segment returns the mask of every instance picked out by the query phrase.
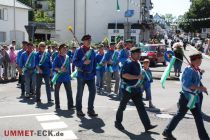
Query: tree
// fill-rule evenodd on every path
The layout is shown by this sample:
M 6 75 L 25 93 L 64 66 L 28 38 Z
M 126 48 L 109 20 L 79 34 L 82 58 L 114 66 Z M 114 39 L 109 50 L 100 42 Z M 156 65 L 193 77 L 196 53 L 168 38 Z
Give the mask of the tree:
M 189 11 L 185 13 L 184 18 L 184 22 L 181 22 L 179 25 L 179 27 L 186 31 L 193 32 L 200 32 L 201 30 L 201 28 L 210 28 L 210 20 L 201 20 L 199 19 L 205 18 L 209 18 L 210 16 L 210 0 L 193 0 L 191 5 Z
M 167 13 L 169 14 L 162 15 L 160 16 L 164 19 L 165 19 L 168 24 L 172 23 L 174 21 L 175 17 L 176 16 L 172 16 L 174 15 Z

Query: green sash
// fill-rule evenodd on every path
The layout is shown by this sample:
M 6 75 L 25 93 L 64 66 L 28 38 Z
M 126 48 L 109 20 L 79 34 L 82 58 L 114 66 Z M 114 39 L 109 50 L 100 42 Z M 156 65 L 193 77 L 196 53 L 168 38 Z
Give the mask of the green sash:
M 33 59 L 35 55 L 35 52 L 33 50 L 28 57 L 26 62 L 23 68 L 23 73 L 31 67 L 31 64 Z
M 118 56 L 116 51 L 114 51 L 114 53 L 112 57 L 112 62 L 115 63 L 116 63 Z M 113 66 L 108 66 L 108 71 L 112 73 L 114 72 L 113 68 L 111 67 Z
M 92 51 L 94 50 L 91 49 L 85 53 L 85 57 L 88 61 L 89 60 L 92 54 Z M 78 69 L 74 71 L 71 75 L 71 78 L 76 78 L 78 74 L 78 71 L 82 71 L 79 67 Z
M 41 59 L 39 63 L 39 66 L 42 66 L 45 61 L 47 57 L 47 54 L 49 53 L 45 52 L 42 54 L 42 55 Z
M 58 72 L 53 76 L 52 81 L 53 85 L 55 85 L 58 79 L 61 75 L 63 72 L 59 72 L 61 71 Z M 61 68 L 64 67 L 62 68 L 67 68 L 70 62 L 69 61 L 69 57 L 70 56 L 66 55 L 64 63 L 63 63 Z
M 132 86 L 126 86 L 126 91 L 130 93 L 131 93 L 131 89 L 134 88 L 140 87 L 143 83 L 143 80 L 138 80 L 136 84 Z M 140 72 L 142 76 L 143 72 L 145 73 L 145 72 L 142 68 L 141 63 L 139 63 L 140 68 L 141 72 Z

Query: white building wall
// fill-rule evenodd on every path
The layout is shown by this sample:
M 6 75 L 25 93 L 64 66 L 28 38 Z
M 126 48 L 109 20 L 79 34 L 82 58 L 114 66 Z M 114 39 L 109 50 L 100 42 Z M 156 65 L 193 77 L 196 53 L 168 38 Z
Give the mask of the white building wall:
M 120 7 L 121 11 L 120 12 L 116 12 L 116 1 L 114 0 L 86 0 L 87 4 L 86 21 L 86 32 L 85 29 L 85 0 L 75 0 L 76 2 L 76 15 L 75 19 L 76 19 L 75 23 L 76 23 L 75 27 L 76 29 L 75 33 L 78 38 L 79 41 L 85 33 L 87 34 L 91 34 L 93 38 L 93 41 L 97 42 L 101 41 L 105 38 L 104 37 L 108 36 L 108 23 L 115 23 L 116 21 L 119 23 L 126 23 L 128 19 L 124 17 L 124 14 L 127 9 L 127 0 L 119 0 Z M 73 38 L 67 30 L 67 26 L 72 25 L 74 28 L 74 0 L 56 0 L 56 28 L 57 40 L 62 41 L 70 40 Z M 133 23 L 137 23 L 139 19 L 140 15 L 139 8 L 136 6 L 132 5 L 131 4 L 129 9 L 134 10 L 135 10 L 134 16 L 130 18 L 129 17 L 129 22 Z M 141 2 L 138 0 L 136 0 L 136 4 L 137 3 Z
M 28 35 L 26 31 L 24 26 L 27 25 L 28 25 L 28 10 L 19 8 L 16 8 L 16 31 L 19 32 L 16 36 L 17 36 L 17 42 L 22 42 L 24 40 L 28 41 Z M 0 9 L 4 9 L 3 8 L 7 9 L 7 16 L 6 20 L 0 20 L 0 32 L 6 32 L 6 43 L 10 43 L 11 41 L 15 39 L 13 34 L 10 33 L 13 31 L 14 31 L 14 9 L 13 7 L 9 7 L 0 5 Z M 20 32 L 23 32 L 24 36 L 24 39 L 20 39 Z

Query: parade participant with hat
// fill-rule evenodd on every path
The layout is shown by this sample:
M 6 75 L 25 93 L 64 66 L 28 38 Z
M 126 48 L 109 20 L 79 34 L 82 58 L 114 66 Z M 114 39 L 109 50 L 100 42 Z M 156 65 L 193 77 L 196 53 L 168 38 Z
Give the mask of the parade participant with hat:
M 96 47 L 98 47 L 98 53 L 96 55 L 96 89 L 98 94 L 99 92 L 99 95 L 102 91 L 104 80 L 105 67 L 103 63 L 101 61 L 104 55 L 104 45 L 102 44 L 100 44 Z
M 20 67 L 20 60 L 22 53 L 26 51 L 28 42 L 24 41 L 22 43 L 22 49 L 19 51 L 18 51 L 16 59 L 17 69 L 19 73 L 19 82 L 21 85 L 21 97 L 24 97 L 25 95 L 25 85 L 24 80 L 25 82 L 24 77 L 24 76 Z
M 146 100 L 149 101 L 149 107 L 151 108 L 155 108 L 155 107 L 152 102 L 151 89 L 151 84 L 153 81 L 152 73 L 149 67 L 150 63 L 150 60 L 148 59 L 144 59 L 143 64 L 143 66 L 145 74 L 143 85 L 143 91 L 147 92 L 146 93 Z
M 70 64 L 70 59 L 68 55 L 67 54 L 67 46 L 65 44 L 61 44 L 59 47 L 59 53 L 56 57 L 53 63 L 53 71 L 56 72 L 56 73 L 53 78 L 52 81 L 55 86 L 55 90 L 54 94 L 55 98 L 55 109 L 58 110 L 60 109 L 60 102 L 59 93 L 61 84 L 63 83 L 66 91 L 67 99 L 67 104 L 68 110 L 74 109 L 72 93 L 72 90 L 70 78 L 71 73 Z
M 119 108 L 118 108 L 116 116 L 115 127 L 120 130 L 124 130 L 124 128 L 122 124 L 121 125 L 123 118 L 123 112 L 126 108 L 126 106 L 129 100 L 132 99 L 136 107 L 140 118 L 144 126 L 145 130 L 146 131 L 147 131 L 156 127 L 158 126 L 156 125 L 151 125 L 150 120 L 144 106 L 142 99 L 142 95 L 141 86 L 143 78 L 141 65 L 139 61 L 141 52 L 139 47 L 133 47 L 131 50 L 131 57 L 125 61 L 121 71 L 121 77 L 122 83 L 121 90 L 123 94 L 123 96 L 120 102 Z
M 20 68 L 21 68 L 24 75 L 25 83 L 25 87 L 26 97 L 28 98 L 32 97 L 35 93 L 36 77 L 36 72 L 35 57 L 34 46 L 32 43 L 27 43 L 27 48 L 25 52 L 23 52 L 20 58 Z
M 127 39 L 125 42 L 124 46 L 125 48 L 120 51 L 119 56 L 120 67 L 122 67 L 122 66 L 127 59 L 129 58 L 130 54 L 129 50 L 133 47 L 133 40 L 131 39 Z
M 172 134 L 172 132 L 176 127 L 178 124 L 184 117 L 188 110 L 189 110 L 193 113 L 192 114 L 194 117 L 198 132 L 199 138 L 202 140 L 208 140 L 210 139 L 205 129 L 201 111 L 201 101 L 200 96 L 202 92 L 206 92 L 207 94 L 207 88 L 202 85 L 201 80 L 201 76 L 199 68 L 202 62 L 202 54 L 199 53 L 195 53 L 191 55 L 190 56 L 191 65 L 185 68 L 181 77 L 182 89 L 180 96 L 179 103 L 179 108 L 176 115 L 174 116 L 166 128 L 163 133 L 163 137 L 164 136 L 171 139 L 176 139 Z
M 119 60 L 118 58 L 119 54 L 117 50 L 115 50 L 115 43 L 110 43 L 108 51 L 106 52 L 102 60 L 102 62 L 106 67 L 105 77 L 106 79 L 106 88 L 105 90 L 110 96 L 111 92 L 111 85 L 112 73 L 116 81 L 115 82 L 114 93 L 117 94 L 118 94 L 119 90 L 119 78 L 120 80 L 119 73 L 119 68 L 118 63 L 119 65 Z
M 46 90 L 48 103 L 51 103 L 52 101 L 51 97 L 50 82 L 50 76 L 52 65 L 50 58 L 50 53 L 45 51 L 46 47 L 45 43 L 44 42 L 40 42 L 38 46 L 39 48 L 39 50 L 36 55 L 35 58 L 37 72 L 36 79 L 36 102 L 39 103 L 41 102 L 40 98 L 41 90 L 42 80 L 44 77 L 45 84 L 46 86 Z
M 91 36 L 89 35 L 84 35 L 82 38 L 83 44 L 81 47 L 77 49 L 74 55 L 73 59 L 73 63 L 77 68 L 78 73 L 77 74 L 77 88 L 76 105 L 77 115 L 82 117 L 85 116 L 85 115 L 82 110 L 82 98 L 85 84 L 87 84 L 89 92 L 88 105 L 88 115 L 94 117 L 99 115 L 95 113 L 94 108 L 94 103 L 96 91 L 95 82 L 96 69 L 95 52 L 90 48 L 91 44 Z

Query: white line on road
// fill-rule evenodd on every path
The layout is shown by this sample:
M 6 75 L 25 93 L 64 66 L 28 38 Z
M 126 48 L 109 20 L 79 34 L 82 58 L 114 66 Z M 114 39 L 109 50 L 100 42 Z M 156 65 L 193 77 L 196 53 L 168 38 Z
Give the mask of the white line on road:
M 42 128 L 46 130 L 48 130 L 51 129 L 49 130 L 56 129 L 67 128 L 68 126 L 63 122 L 48 122 L 46 123 L 41 123 Z
M 61 120 L 59 119 L 61 118 L 56 115 L 44 115 L 40 116 L 36 116 L 36 119 L 41 122 L 42 121 L 48 121 Z
M 49 113 L 45 113 L 35 114 L 31 114 L 17 115 L 4 116 L 0 116 L 0 119 L 9 118 L 23 117 L 34 116 L 45 115 L 56 114 L 53 112 Z

